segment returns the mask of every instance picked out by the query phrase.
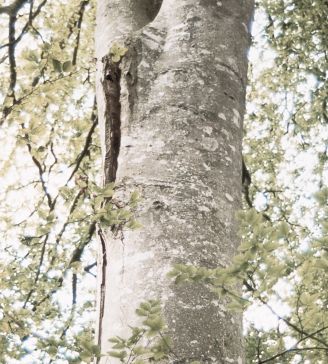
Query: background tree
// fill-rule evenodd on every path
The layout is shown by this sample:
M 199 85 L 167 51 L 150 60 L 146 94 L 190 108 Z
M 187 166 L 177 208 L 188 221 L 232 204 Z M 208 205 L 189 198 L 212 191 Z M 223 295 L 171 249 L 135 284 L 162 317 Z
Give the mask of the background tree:
M 94 244 L 95 218 L 105 226 L 107 212 L 99 212 L 101 200 L 110 198 L 112 188 L 101 189 L 100 143 L 98 136 L 93 87 L 95 69 L 101 65 L 99 58 L 93 62 L 93 29 L 95 20 L 95 3 L 90 1 L 62 3 L 14 1 L 0 3 L 1 49 L 1 95 L 3 103 L 1 121 L 1 289 L 0 344 L 1 362 L 49 362 L 87 362 L 100 353 L 98 347 L 92 345 L 94 318 L 94 294 L 86 292 L 94 287 Z M 324 1 L 260 1 L 257 5 L 251 66 L 249 70 L 248 105 L 244 128 L 244 152 L 249 174 L 245 173 L 244 194 L 244 212 L 237 215 L 242 221 L 243 243 L 231 269 L 199 270 L 200 264 L 193 267 L 176 266 L 170 274 L 176 281 L 208 279 L 206 285 L 233 299 L 228 307 L 237 309 L 254 302 L 260 311 L 277 318 L 275 326 L 265 330 L 257 321 L 246 326 L 246 359 L 248 363 L 323 363 L 327 361 L 326 233 L 327 193 L 326 169 L 327 111 L 326 69 L 327 31 L 326 21 L 328 4 Z M 129 216 L 120 207 L 120 198 L 128 204 L 131 191 L 139 190 L 132 185 L 117 196 L 119 207 L 113 205 L 115 225 L 134 224 L 132 216 L 117 222 L 119 216 Z M 228 286 L 237 279 L 244 281 L 244 293 L 241 299 Z M 127 87 L 133 88 L 133 79 L 122 73 L 122 96 L 127 94 Z M 181 110 L 176 115 L 187 113 L 187 102 L 177 108 L 175 99 L 166 111 L 170 115 L 173 110 Z M 147 24 L 155 10 L 149 9 L 146 19 L 131 16 L 135 26 Z M 124 234 L 141 234 L 148 230 L 150 218 L 142 217 L 143 202 L 138 213 L 146 229 Z M 186 292 L 196 289 L 191 283 L 184 282 L 175 292 Z M 227 315 L 225 306 L 217 306 L 215 317 Z M 128 68 L 131 57 L 128 52 L 119 66 Z M 179 55 L 178 49 L 173 48 L 174 54 L 166 61 L 173 63 Z M 157 42 L 146 35 L 137 33 L 138 39 Z M 163 206 L 153 207 L 155 222 Z M 130 40 L 129 53 L 141 45 Z M 162 109 L 150 109 L 157 121 Z M 197 15 L 188 19 L 188 24 L 198 24 Z M 130 110 L 121 113 L 136 113 L 132 97 Z M 115 39 L 109 39 L 104 51 L 108 51 Z M 178 67 L 176 71 L 178 81 L 184 77 Z M 202 43 L 199 39 L 195 46 L 198 51 Z M 150 116 L 145 113 L 145 128 Z M 137 9 L 130 9 L 135 16 Z

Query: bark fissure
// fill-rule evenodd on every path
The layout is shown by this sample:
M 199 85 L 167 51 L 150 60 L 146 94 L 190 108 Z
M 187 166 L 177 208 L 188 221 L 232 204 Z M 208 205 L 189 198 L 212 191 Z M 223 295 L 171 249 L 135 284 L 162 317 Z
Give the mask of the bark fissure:
M 124 235 L 122 229 L 120 232 L 121 236 L 120 234 L 120 238 L 122 245 L 122 284 L 124 284 L 124 280 L 125 266 L 125 250 Z
M 120 232 L 120 238 L 122 245 L 122 273 L 121 277 L 122 287 L 124 284 L 125 266 L 125 247 L 123 231 L 121 229 Z M 120 317 L 124 317 L 124 313 L 123 306 L 122 298 L 120 295 L 120 309 L 122 316 Z M 121 322 L 123 326 L 124 324 L 124 323 L 121 318 Z
M 102 254 L 101 259 L 102 263 L 101 268 L 101 274 L 100 295 L 99 316 L 98 340 L 98 346 L 101 347 L 102 333 L 102 322 L 104 314 L 105 305 L 106 285 L 106 280 L 107 258 L 107 251 L 106 247 L 105 238 L 103 237 L 101 228 L 99 226 L 98 231 L 98 233 L 101 244 Z M 101 358 L 97 358 L 97 364 L 99 363 L 100 359 Z
M 222 62 L 218 61 L 217 62 L 218 64 L 226 68 L 231 71 L 236 78 L 241 82 L 243 89 L 244 90 L 246 89 L 245 85 L 245 81 L 243 79 L 239 74 L 239 73 L 235 71 L 232 67 Z
M 102 59 L 104 65 L 103 90 L 105 98 L 105 118 L 106 148 L 104 162 L 104 186 L 116 180 L 116 175 L 118 167 L 118 160 L 121 144 L 121 84 L 121 70 L 118 63 L 114 63 L 111 59 L 109 54 Z M 102 249 L 101 262 L 101 275 L 100 294 L 99 315 L 98 344 L 101 348 L 102 336 L 102 326 L 105 307 L 106 287 L 107 254 L 106 243 L 106 238 L 103 234 L 100 226 L 98 232 Z M 97 362 L 98 364 L 101 358 L 97 358 Z
M 106 130 L 106 151 L 104 163 L 104 184 L 115 182 L 118 165 L 118 158 L 120 150 L 121 140 L 121 105 L 120 101 L 121 91 L 120 83 L 121 77 L 121 71 L 117 63 L 112 62 L 109 56 L 105 56 L 102 60 L 104 64 L 104 74 L 103 87 L 106 100 L 105 110 Z

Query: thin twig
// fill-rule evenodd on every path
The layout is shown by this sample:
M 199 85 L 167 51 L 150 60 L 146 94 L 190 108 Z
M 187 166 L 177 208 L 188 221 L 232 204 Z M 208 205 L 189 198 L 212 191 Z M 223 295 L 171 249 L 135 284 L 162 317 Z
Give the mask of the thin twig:
M 11 5 L 5 6 L 0 7 L 0 14 L 6 14 L 10 16 L 13 16 L 17 14 L 20 9 L 24 6 L 24 4 L 28 2 L 28 0 L 15 0 Z
M 47 234 L 43 243 L 43 244 L 41 252 L 40 261 L 35 279 L 34 284 L 34 286 L 36 286 L 38 282 L 39 277 L 41 270 L 41 265 L 42 267 L 45 251 L 45 249 L 49 235 L 50 234 Z M 35 288 L 34 288 L 30 290 L 24 303 L 23 308 L 25 308 L 32 294 L 35 290 Z
M 34 163 L 38 169 L 39 173 L 40 179 L 42 186 L 44 192 L 47 197 L 48 203 L 48 205 L 52 212 L 52 200 L 50 195 L 47 191 L 43 177 L 43 173 L 45 172 L 42 168 L 41 164 L 40 163 L 35 157 L 32 153 L 32 149 L 30 144 L 27 144 L 28 150 L 31 156 Z M 27 135 L 26 136 L 27 138 Z
M 67 185 L 79 168 L 81 163 L 83 159 L 87 154 L 90 146 L 92 142 L 92 136 L 98 123 L 98 118 L 95 113 L 96 107 L 96 99 L 95 97 L 94 102 L 93 109 L 91 117 L 91 119 L 93 122 L 93 124 L 87 136 L 84 147 L 82 151 L 74 164 L 76 163 L 76 165 L 69 178 L 66 183 L 66 185 Z
M 38 7 L 36 11 L 32 14 L 32 17 L 30 14 L 29 20 L 25 25 L 22 30 L 19 36 L 15 39 L 11 41 L 9 39 L 9 42 L 0 46 L 0 50 L 6 47 L 13 46 L 17 45 L 17 44 L 27 32 L 30 25 L 32 25 L 32 22 L 40 12 L 43 6 L 46 4 L 47 0 L 44 0 Z
M 86 5 L 90 2 L 88 1 L 82 1 L 81 4 L 79 12 L 79 19 L 77 23 L 78 33 L 76 39 L 76 45 L 74 49 L 73 54 L 72 65 L 75 66 L 76 64 L 78 50 L 79 46 L 80 38 L 81 26 L 85 9 Z
M 74 305 L 76 304 L 77 294 L 77 274 L 75 273 L 73 273 L 72 280 L 72 304 Z

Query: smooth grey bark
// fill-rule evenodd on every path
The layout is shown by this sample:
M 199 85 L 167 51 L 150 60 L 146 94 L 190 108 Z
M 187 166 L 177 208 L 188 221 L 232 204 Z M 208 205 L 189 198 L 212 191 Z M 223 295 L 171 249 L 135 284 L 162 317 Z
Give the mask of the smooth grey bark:
M 174 350 L 182 361 L 190 362 L 196 360 L 218 363 L 244 363 L 241 315 L 224 309 L 225 300 L 220 300 L 204 283 L 175 285 L 165 275 L 172 267 L 172 263 L 191 264 L 208 268 L 229 266 L 240 242 L 236 233 L 238 229 L 234 214 L 241 206 L 242 130 L 247 74 L 247 52 L 250 42 L 249 28 L 253 11 L 253 0 L 133 0 L 99 0 L 96 33 L 97 80 L 96 87 L 104 169 L 104 184 L 115 181 L 118 201 L 126 201 L 132 191 L 139 189 L 145 201 L 136 207 L 136 219 L 144 225 L 142 229 L 133 232 L 126 230 L 113 233 L 110 229 L 98 229 L 99 246 L 98 269 L 98 308 L 97 339 L 103 354 L 111 348 L 108 338 L 118 335 L 122 337 L 130 336 L 128 325 L 137 326 L 142 320 L 133 314 L 140 301 L 162 298 L 165 317 L 174 341 Z M 109 50 L 116 41 L 130 49 L 119 64 L 110 61 Z M 98 363 L 116 362 L 115 358 L 101 358 Z

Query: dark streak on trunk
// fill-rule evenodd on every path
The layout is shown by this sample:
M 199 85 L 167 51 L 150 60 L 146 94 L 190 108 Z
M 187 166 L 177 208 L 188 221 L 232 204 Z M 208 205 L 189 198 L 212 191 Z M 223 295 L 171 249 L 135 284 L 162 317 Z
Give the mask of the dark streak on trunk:
M 121 111 L 120 95 L 121 91 L 120 85 L 121 71 L 117 63 L 112 62 L 108 56 L 102 61 L 105 63 L 104 72 L 104 78 L 103 85 L 106 98 L 106 139 L 109 143 L 106 142 L 107 146 L 104 169 L 104 179 L 105 185 L 112 182 L 115 182 L 118 165 L 118 159 L 121 141 L 121 121 L 120 117 Z
M 101 244 L 102 267 L 101 280 L 102 278 L 100 289 L 100 302 L 99 323 L 98 342 L 98 346 L 101 347 L 102 333 L 102 321 L 104 314 L 105 303 L 106 287 L 106 280 L 107 258 L 107 254 L 105 241 L 102 235 L 101 227 L 100 229 L 99 227 L 98 233 Z M 99 363 L 100 359 L 101 358 L 97 358 L 97 364 Z
M 105 130 L 106 150 L 104 164 L 104 186 L 116 180 L 116 174 L 118 166 L 118 159 L 121 143 L 121 105 L 120 101 L 121 91 L 120 82 L 122 73 L 118 63 L 114 63 L 108 55 L 102 59 L 104 66 L 104 74 L 103 87 L 106 100 L 105 120 L 106 124 Z M 101 347 L 102 337 L 102 322 L 104 314 L 105 304 L 106 286 L 107 255 L 105 238 L 103 237 L 101 227 L 98 228 L 98 233 L 101 243 L 102 275 L 101 279 L 100 296 L 99 328 L 98 335 L 98 346 Z M 97 362 L 98 364 L 101 358 L 97 358 Z

